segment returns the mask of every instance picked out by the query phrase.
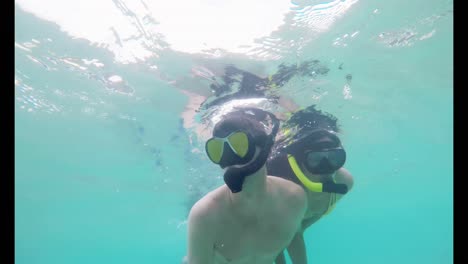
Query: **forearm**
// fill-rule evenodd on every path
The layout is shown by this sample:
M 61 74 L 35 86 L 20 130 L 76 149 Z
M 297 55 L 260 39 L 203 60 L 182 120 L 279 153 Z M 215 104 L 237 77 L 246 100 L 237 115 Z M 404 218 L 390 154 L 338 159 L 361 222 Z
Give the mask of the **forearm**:
M 300 232 L 295 235 L 295 236 L 288 247 L 288 252 L 292 261 L 292 264 L 307 264 L 307 258 L 305 246 L 305 242 L 303 237 L 303 233 L 301 232 Z
M 279 104 L 289 112 L 293 113 L 293 112 L 297 111 L 300 107 L 298 104 L 293 101 L 290 97 L 283 95 L 282 94 L 279 98 Z
M 275 260 L 275 264 L 286 264 L 285 256 L 284 255 L 284 251 L 282 251 L 277 257 Z

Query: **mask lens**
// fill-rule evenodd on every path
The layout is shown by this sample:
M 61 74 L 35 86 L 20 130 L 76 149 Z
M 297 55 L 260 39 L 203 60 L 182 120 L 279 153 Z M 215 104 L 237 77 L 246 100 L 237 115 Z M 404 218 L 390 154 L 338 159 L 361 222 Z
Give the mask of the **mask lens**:
M 248 151 L 249 145 L 248 137 L 246 133 L 242 132 L 236 132 L 228 137 L 228 141 L 232 149 L 239 157 L 244 158 L 246 155 Z
M 342 149 L 336 149 L 328 152 L 328 159 L 331 165 L 338 168 L 342 167 L 344 164 L 346 159 L 346 155 L 344 150 Z
M 216 138 L 211 138 L 213 139 L 208 140 L 206 144 L 206 151 L 211 161 L 217 164 L 220 162 L 223 152 L 224 145 L 224 141 L 220 139 Z
M 327 158 L 327 152 L 308 152 L 306 155 L 306 159 L 308 166 L 312 167 L 313 168 L 318 166 L 323 158 Z
M 336 170 L 343 166 L 345 162 L 346 158 L 346 154 L 344 150 L 345 149 L 339 148 L 337 149 L 333 149 L 321 151 L 310 151 L 306 153 L 306 159 L 307 165 L 311 168 L 316 168 L 320 165 L 321 161 L 325 158 L 332 167 Z

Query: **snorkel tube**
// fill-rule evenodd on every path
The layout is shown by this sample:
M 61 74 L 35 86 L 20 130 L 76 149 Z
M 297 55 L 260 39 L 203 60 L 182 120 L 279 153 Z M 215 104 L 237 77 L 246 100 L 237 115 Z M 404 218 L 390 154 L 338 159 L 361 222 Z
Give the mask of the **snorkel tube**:
M 289 164 L 295 175 L 306 188 L 314 192 L 324 192 L 344 194 L 348 193 L 348 188 L 346 184 L 339 184 L 331 182 L 322 183 L 318 182 L 314 182 L 307 178 L 300 168 L 295 158 L 289 153 L 287 156 Z

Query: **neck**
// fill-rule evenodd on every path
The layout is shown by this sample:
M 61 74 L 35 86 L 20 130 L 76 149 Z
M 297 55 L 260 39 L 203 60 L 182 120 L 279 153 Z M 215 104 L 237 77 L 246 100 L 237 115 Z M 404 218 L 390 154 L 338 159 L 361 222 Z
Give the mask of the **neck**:
M 248 214 L 251 212 L 259 209 L 259 205 L 264 199 L 266 195 L 267 191 L 266 177 L 267 175 L 265 166 L 264 166 L 253 174 L 246 177 L 242 187 L 242 191 L 237 193 L 233 193 L 229 191 L 230 196 L 232 203 L 234 207 L 238 208 L 240 213 L 244 212 Z

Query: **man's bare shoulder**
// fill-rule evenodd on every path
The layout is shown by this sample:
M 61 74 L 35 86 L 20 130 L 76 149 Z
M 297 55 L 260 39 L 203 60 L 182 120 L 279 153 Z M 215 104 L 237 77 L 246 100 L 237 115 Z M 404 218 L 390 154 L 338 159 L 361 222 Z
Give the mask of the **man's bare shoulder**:
M 223 208 L 223 204 L 225 203 L 226 197 L 226 190 L 224 185 L 208 193 L 194 204 L 191 209 L 189 215 L 189 219 L 188 217 L 189 222 L 197 222 L 202 221 L 208 223 L 217 220 L 217 216 Z
M 303 188 L 299 185 L 291 181 L 280 177 L 274 176 L 268 176 L 269 181 L 276 187 L 283 191 L 290 193 L 304 193 L 304 192 Z
M 305 192 L 303 188 L 299 185 L 289 180 L 274 176 L 268 176 L 268 180 L 270 181 L 272 186 L 276 191 L 281 199 L 285 200 L 291 205 L 295 204 L 300 207 L 304 206 L 307 202 L 307 197 Z

